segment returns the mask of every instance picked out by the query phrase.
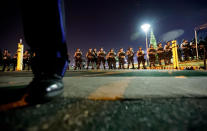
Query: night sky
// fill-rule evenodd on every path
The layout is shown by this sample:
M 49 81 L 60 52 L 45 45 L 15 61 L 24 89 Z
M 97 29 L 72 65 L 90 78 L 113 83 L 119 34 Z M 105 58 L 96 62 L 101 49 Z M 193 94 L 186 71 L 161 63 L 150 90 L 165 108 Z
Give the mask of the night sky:
M 111 48 L 118 49 L 122 47 L 126 49 L 129 47 L 137 48 L 135 50 L 140 46 L 145 47 L 145 35 L 140 26 L 144 23 L 148 23 L 152 26 L 157 42 L 162 41 L 163 43 L 163 35 L 169 31 L 178 30 L 185 31 L 181 36 L 177 38 L 180 43 L 182 39 L 186 39 L 190 41 L 194 36 L 194 28 L 199 25 L 207 23 L 207 0 L 134 0 L 66 0 L 66 9 L 67 41 L 69 52 L 73 55 L 75 48 L 81 48 L 84 53 L 88 50 L 89 47 L 96 48 L 104 47 L 107 51 Z M 0 4 L 0 39 L 1 49 L 8 48 L 13 54 L 17 47 L 17 43 L 19 38 L 23 37 L 23 32 L 21 19 L 19 6 L 17 0 L 5 0 L 5 2 Z M 26 48 L 28 48 L 25 41 L 23 41 Z

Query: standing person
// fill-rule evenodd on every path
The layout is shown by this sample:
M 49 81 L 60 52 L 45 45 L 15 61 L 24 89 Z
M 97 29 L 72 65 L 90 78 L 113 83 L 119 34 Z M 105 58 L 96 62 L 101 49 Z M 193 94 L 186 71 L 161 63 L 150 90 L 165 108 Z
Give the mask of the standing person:
M 30 67 L 30 58 L 31 58 L 30 54 L 28 50 L 26 50 L 23 55 L 23 70 L 25 70 L 27 64 L 28 69 L 29 71 Z
M 116 58 L 115 60 L 116 54 L 113 49 L 110 49 L 109 53 L 107 54 L 109 61 L 108 65 L 109 63 L 109 69 L 116 69 Z
M 120 48 L 119 52 L 117 54 L 119 61 L 119 69 L 125 69 L 124 65 L 125 63 L 125 58 L 126 54 L 123 49 L 124 48 Z
M 90 62 L 92 66 L 92 69 L 94 69 L 93 59 L 95 58 L 93 58 L 94 56 L 92 49 L 93 48 L 89 48 L 88 52 L 86 53 L 87 63 L 87 68 L 85 69 L 88 69 Z
M 165 57 L 164 55 L 165 59 L 165 65 L 167 65 L 171 64 L 172 52 L 172 46 L 169 44 L 171 44 L 170 41 L 168 41 L 164 48 L 164 53 Z
M 189 60 L 190 53 L 190 49 L 189 46 L 190 46 L 188 41 L 187 40 L 183 40 L 182 45 L 181 43 L 181 48 L 184 54 L 184 60 L 187 61 Z
M 149 58 L 150 66 L 151 69 L 152 65 L 155 67 L 157 67 L 155 65 L 156 55 L 156 51 L 153 46 L 154 45 L 150 44 L 150 48 L 148 50 Z
M 178 43 L 177 45 L 178 60 L 181 62 L 182 62 L 182 52 L 180 47 Z
M 205 42 L 202 37 L 200 37 L 198 42 L 198 46 L 199 54 L 200 59 L 204 59 L 204 54 Z
M 3 60 L 3 56 L 1 48 L 0 50 L 0 65 L 1 67 Z
M 161 61 L 164 57 L 164 50 L 162 46 L 162 43 L 159 43 L 158 46 L 157 51 L 159 64 L 161 66 L 162 65 Z
M 100 68 L 102 62 L 104 68 L 105 70 L 105 66 L 106 58 L 105 60 L 106 54 L 103 48 L 100 48 L 100 49 L 97 54 L 98 58 L 98 62 L 97 69 L 101 69 Z
M 35 0 L 20 0 L 21 9 L 23 25 L 24 29 L 24 34 L 26 41 L 31 48 L 32 52 L 35 52 L 35 56 L 32 60 L 32 69 L 34 76 L 33 80 L 27 87 L 28 91 L 27 92 L 27 96 L 26 101 L 30 103 L 41 103 L 46 101 L 51 100 L 62 93 L 64 88 L 62 80 L 68 65 L 67 51 L 67 47 L 66 43 L 64 25 L 64 0 L 45 0 L 41 1 Z
M 78 69 L 77 68 L 81 70 L 82 64 L 82 53 L 79 48 L 77 48 L 75 53 L 74 56 L 75 62 L 75 66 L 74 70 Z
M 7 66 L 7 71 L 10 71 L 10 65 L 11 59 L 11 55 L 7 49 L 4 49 L 3 54 L 3 61 L 2 62 L 3 66 L 2 71 L 6 71 L 5 70 Z
M 142 47 L 139 47 L 139 50 L 137 52 L 137 57 L 138 65 L 138 69 L 140 69 L 140 64 L 142 63 L 144 69 L 146 69 L 144 56 L 145 54 L 143 49 L 142 51 Z
M 197 55 L 196 54 L 196 43 L 194 38 L 190 43 L 190 55 L 192 60 L 194 60 L 195 59 Z
M 128 59 L 128 70 L 131 63 L 132 65 L 132 69 L 134 69 L 134 53 L 133 48 L 129 48 L 126 53 L 126 54 L 128 57 L 127 61 Z
M 98 62 L 97 49 L 95 47 L 93 50 L 93 60 L 94 68 L 97 68 Z
M 17 52 L 16 52 L 13 57 L 12 60 L 13 67 L 13 71 L 15 71 L 17 64 Z

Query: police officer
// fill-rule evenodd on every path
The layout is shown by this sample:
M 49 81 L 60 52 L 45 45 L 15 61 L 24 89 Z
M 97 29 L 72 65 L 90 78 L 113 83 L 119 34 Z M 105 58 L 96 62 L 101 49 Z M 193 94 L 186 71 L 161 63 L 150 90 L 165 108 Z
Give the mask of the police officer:
M 172 52 L 172 48 L 169 41 L 168 41 L 164 48 L 164 53 L 165 57 L 164 55 L 165 59 L 165 65 L 167 65 L 171 64 Z
M 144 69 L 146 69 L 144 56 L 145 54 L 143 49 L 142 51 L 142 47 L 139 47 L 139 50 L 137 52 L 137 57 L 138 65 L 138 69 L 140 69 L 140 64 L 142 63 Z
M 150 69 L 152 65 L 155 67 L 156 54 L 156 50 L 154 48 L 152 44 L 150 44 L 150 48 L 148 50 L 149 59 L 150 65 Z
M 78 67 L 81 71 L 82 63 L 82 53 L 79 48 L 77 48 L 75 53 L 74 56 L 75 62 L 75 66 L 74 70 L 76 70 Z
M 94 56 L 92 49 L 93 48 L 89 48 L 88 52 L 86 53 L 87 63 L 87 68 L 85 69 L 88 69 L 90 62 L 92 66 L 92 69 L 94 69 L 93 59 L 95 58 L 93 58 Z
M 23 55 L 23 70 L 25 70 L 26 64 L 28 66 L 28 70 L 30 70 L 30 55 L 28 50 L 26 50 Z
M 194 60 L 195 57 L 196 59 L 196 43 L 194 38 L 190 43 L 190 55 L 192 60 Z
M 100 69 L 101 62 L 102 63 L 105 70 L 105 65 L 106 59 L 105 58 L 106 54 L 103 48 L 100 48 L 100 49 L 97 54 L 98 58 L 98 62 L 97 69 Z
M 182 61 L 182 52 L 180 47 L 178 43 L 177 45 L 177 48 L 178 58 L 181 63 Z
M 2 50 L 0 48 L 0 67 L 2 65 L 3 57 Z
M 95 47 L 93 50 L 93 59 L 94 69 L 96 65 L 96 69 L 97 67 L 98 61 L 97 50 Z
M 204 54 L 205 42 L 202 37 L 200 37 L 198 42 L 198 46 L 199 54 L 200 59 L 204 59 Z
M 120 48 L 119 52 L 117 54 L 119 61 L 119 69 L 125 69 L 124 65 L 125 63 L 125 58 L 126 54 L 123 49 L 124 48 Z
M 10 71 L 10 67 L 11 55 L 7 49 L 6 48 L 3 52 L 3 66 L 2 71 L 5 71 L 6 67 L 8 68 L 7 71 Z
M 161 61 L 164 57 L 164 50 L 162 46 L 162 43 L 159 43 L 157 49 L 158 59 L 160 67 L 162 65 Z
M 13 68 L 13 70 L 14 72 L 17 65 L 17 52 L 16 52 L 13 57 L 12 60 Z
M 116 52 L 115 54 L 114 49 L 110 49 L 109 53 L 107 54 L 109 63 L 108 62 L 109 68 L 110 69 L 116 69 L 116 57 L 115 59 L 116 55 Z
M 128 59 L 128 70 L 130 65 L 131 63 L 132 65 L 132 69 L 134 69 L 134 58 L 133 60 L 134 56 L 134 53 L 133 48 L 129 48 L 126 53 L 126 54 L 128 57 L 127 61 Z
M 183 40 L 182 45 L 181 43 L 181 48 L 183 52 L 184 56 L 184 60 L 187 61 L 189 60 L 190 52 L 190 48 L 189 47 L 190 45 L 188 41 L 187 40 Z

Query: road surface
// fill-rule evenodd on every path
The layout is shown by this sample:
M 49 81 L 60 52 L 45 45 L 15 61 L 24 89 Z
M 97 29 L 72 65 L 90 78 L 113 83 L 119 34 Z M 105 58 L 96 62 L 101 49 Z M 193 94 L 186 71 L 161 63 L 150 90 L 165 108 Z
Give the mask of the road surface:
M 182 71 L 170 70 L 126 70 L 112 71 L 96 70 L 94 71 L 68 71 L 64 78 L 65 87 L 63 95 L 57 99 L 49 103 L 30 106 L 19 106 L 17 99 L 21 99 L 26 85 L 31 81 L 33 76 L 31 72 L 10 72 L 0 73 L 0 93 L 1 97 L 0 114 L 0 129 L 17 130 L 27 130 L 31 131 L 48 130 L 103 130 L 124 130 L 164 130 L 207 130 L 207 124 L 207 75 L 207 71 L 196 71 L 186 70 Z

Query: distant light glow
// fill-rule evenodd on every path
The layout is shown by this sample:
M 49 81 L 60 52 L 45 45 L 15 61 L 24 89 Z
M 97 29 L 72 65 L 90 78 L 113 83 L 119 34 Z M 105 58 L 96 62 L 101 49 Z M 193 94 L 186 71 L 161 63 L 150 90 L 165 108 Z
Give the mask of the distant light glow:
M 142 28 L 144 32 L 148 32 L 149 28 L 150 30 L 151 25 L 147 24 L 144 24 L 140 27 Z

